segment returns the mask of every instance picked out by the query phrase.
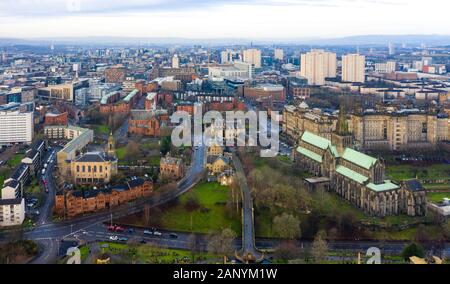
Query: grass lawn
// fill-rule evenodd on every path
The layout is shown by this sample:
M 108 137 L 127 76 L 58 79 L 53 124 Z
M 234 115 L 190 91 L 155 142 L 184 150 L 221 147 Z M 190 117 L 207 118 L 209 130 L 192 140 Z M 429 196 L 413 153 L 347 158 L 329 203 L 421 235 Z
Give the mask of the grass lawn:
M 429 192 L 428 191 L 427 196 L 428 201 L 435 202 L 439 202 L 443 201 L 443 198 L 450 198 L 450 192 Z
M 25 154 L 15 154 L 7 162 L 10 167 L 13 168 L 17 167 L 21 162 L 22 160 L 25 156 Z
M 97 134 L 105 135 L 109 135 L 110 134 L 110 130 L 108 126 L 106 125 L 95 125 L 93 131 Z
M 207 233 L 211 231 L 217 231 L 226 228 L 230 228 L 238 234 L 241 232 L 241 223 L 239 219 L 231 219 L 226 216 L 225 204 L 228 198 L 228 188 L 215 183 L 201 183 L 187 193 L 180 197 L 180 201 L 178 205 L 165 211 L 162 219 L 163 227 L 169 229 L 180 231 L 189 231 L 201 233 Z M 185 205 L 191 197 L 197 198 L 200 206 L 209 210 L 208 212 L 201 212 L 201 209 L 191 213 L 186 210 Z
M 119 162 L 124 160 L 126 156 L 126 147 L 120 147 L 122 148 L 117 148 L 116 151 L 117 158 L 119 159 Z
M 228 199 L 228 187 L 222 186 L 217 183 L 201 183 L 186 193 L 180 196 L 178 204 L 167 208 L 163 208 L 161 220 L 155 225 L 164 229 L 176 231 L 203 233 L 208 233 L 212 231 L 219 231 L 225 228 L 231 228 L 237 235 L 241 235 L 241 222 L 240 217 L 228 217 L 226 210 L 226 202 Z M 139 226 L 145 226 L 143 217 L 140 213 L 132 216 L 126 217 L 120 220 L 121 223 L 126 223 Z M 200 206 L 200 208 L 190 213 L 186 208 L 186 204 L 191 198 L 195 198 Z
M 138 263 L 157 264 L 168 264 L 179 263 L 183 262 L 183 258 L 190 259 L 186 262 L 189 263 L 191 260 L 191 252 L 186 250 L 172 249 L 161 248 L 155 247 L 151 245 L 140 245 L 136 247 L 136 253 L 134 258 Z M 113 256 L 118 255 L 128 251 L 130 247 L 126 244 L 122 244 L 102 242 L 98 245 L 108 245 L 108 248 L 101 248 L 103 253 L 107 253 Z M 217 256 L 210 255 L 206 253 L 201 253 L 196 256 L 197 261 L 200 257 L 202 260 L 209 259 L 217 259 Z
M 411 165 L 403 165 L 387 166 L 386 173 L 389 178 L 396 181 L 401 181 L 416 178 L 416 174 L 419 179 L 430 179 L 434 180 L 443 179 L 450 179 L 450 164 L 435 164 L 429 166 L 419 167 Z
M 85 245 L 80 247 L 79 248 L 81 255 L 81 260 L 82 262 L 88 257 L 89 253 L 89 247 Z
M 423 184 L 423 187 L 427 190 L 445 190 L 450 191 L 450 184 L 444 183 L 440 183 L 442 184 Z

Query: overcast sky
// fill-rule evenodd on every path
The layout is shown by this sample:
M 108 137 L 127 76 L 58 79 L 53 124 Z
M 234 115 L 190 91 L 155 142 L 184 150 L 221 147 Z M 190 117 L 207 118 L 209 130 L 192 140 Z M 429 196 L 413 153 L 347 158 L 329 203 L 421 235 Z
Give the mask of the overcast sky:
M 339 37 L 353 35 L 384 34 L 450 34 L 450 1 L 445 0 L 261 0 L 0 0 L 0 37 L 30 38 L 47 37 L 100 36 L 161 37 L 206 38 L 282 38 Z

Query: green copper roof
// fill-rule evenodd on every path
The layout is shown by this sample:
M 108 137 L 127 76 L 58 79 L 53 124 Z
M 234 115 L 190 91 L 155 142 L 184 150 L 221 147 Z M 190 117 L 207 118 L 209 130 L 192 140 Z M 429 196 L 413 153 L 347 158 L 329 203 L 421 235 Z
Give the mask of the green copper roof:
M 124 99 L 125 102 L 130 102 L 133 97 L 139 93 L 139 90 L 135 89 L 127 95 Z
M 319 155 L 309 150 L 302 147 L 298 147 L 296 151 L 303 155 L 304 155 L 320 163 L 322 163 L 322 157 Z
M 361 184 L 364 184 L 368 179 L 368 177 L 366 177 L 354 171 L 343 166 L 337 166 L 336 171 L 337 172 L 342 175 L 351 179 Z
M 305 131 L 302 136 L 301 139 L 303 141 L 320 148 L 324 150 L 326 150 L 331 143 L 329 140 L 314 134 L 307 131 Z
M 339 154 L 337 150 L 336 146 L 330 146 L 331 154 L 332 152 L 333 156 L 337 158 L 338 156 L 339 158 Z
M 342 158 L 366 169 L 370 169 L 377 161 L 378 160 L 374 158 L 360 152 L 354 150 L 350 148 L 346 148 L 343 154 Z
M 399 186 L 393 183 L 389 180 L 383 181 L 385 182 L 381 184 L 377 184 L 369 183 L 366 187 L 374 191 L 379 192 L 385 191 L 394 190 L 399 188 Z

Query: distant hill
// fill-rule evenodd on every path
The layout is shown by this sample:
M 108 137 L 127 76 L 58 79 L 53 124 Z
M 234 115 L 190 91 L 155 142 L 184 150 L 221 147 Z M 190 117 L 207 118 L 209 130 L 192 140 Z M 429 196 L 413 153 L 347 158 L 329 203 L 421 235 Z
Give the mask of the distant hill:
M 252 42 L 255 44 L 288 44 L 311 45 L 387 45 L 389 42 L 397 44 L 418 45 L 424 43 L 430 46 L 446 46 L 450 45 L 450 35 L 361 35 L 338 38 L 293 38 L 277 39 L 273 38 L 255 39 L 227 38 L 204 39 L 200 38 L 196 39 L 182 38 L 143 38 L 121 37 L 78 37 L 56 38 L 23 39 L 5 38 L 0 38 L 0 46 L 11 45 L 47 45 L 52 44 L 75 45 L 173 45 L 177 44 L 184 45 L 200 44 L 205 45 L 228 45 L 232 44 L 241 45 L 248 45 Z

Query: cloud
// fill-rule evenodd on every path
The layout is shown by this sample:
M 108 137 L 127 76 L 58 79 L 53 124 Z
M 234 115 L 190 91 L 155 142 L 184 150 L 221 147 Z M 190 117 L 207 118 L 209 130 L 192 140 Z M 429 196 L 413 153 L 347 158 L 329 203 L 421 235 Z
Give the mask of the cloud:
M 0 0 L 0 14 L 5 16 L 48 17 L 58 17 L 77 14 L 116 14 L 131 13 L 174 12 L 179 11 L 204 10 L 233 5 L 258 6 L 275 6 L 279 7 L 288 6 L 303 6 L 334 7 L 350 5 L 358 5 L 366 3 L 379 4 L 395 4 L 394 0 Z

